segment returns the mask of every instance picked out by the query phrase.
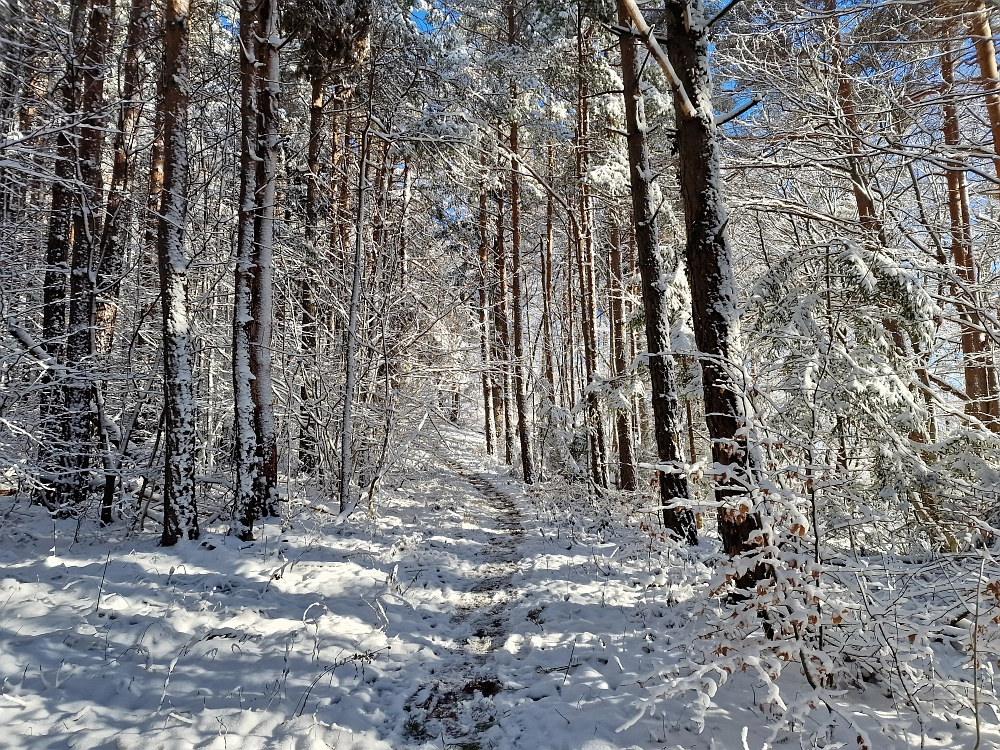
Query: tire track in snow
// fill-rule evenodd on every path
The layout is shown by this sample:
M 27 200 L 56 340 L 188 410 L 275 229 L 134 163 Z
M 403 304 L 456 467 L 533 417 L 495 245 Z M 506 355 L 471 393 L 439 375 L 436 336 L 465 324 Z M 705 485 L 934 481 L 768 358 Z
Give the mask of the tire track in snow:
M 497 531 L 486 531 L 490 543 L 476 555 L 486 560 L 480 578 L 461 598 L 452 619 L 457 628 L 464 626 L 469 635 L 465 639 L 463 648 L 454 648 L 454 668 L 437 680 L 421 686 L 405 707 L 407 711 L 420 708 L 425 719 L 439 722 L 445 735 L 441 740 L 444 747 L 456 750 L 478 750 L 489 746 L 483 734 L 498 723 L 491 698 L 504 689 L 490 663 L 494 652 L 504 644 L 508 630 L 509 605 L 518 597 L 512 580 L 522 560 L 517 543 L 524 532 L 519 511 L 513 499 L 498 490 L 483 474 L 464 468 L 455 461 L 446 459 L 448 468 L 474 489 L 479 497 L 469 496 L 469 502 L 475 504 L 496 522 Z M 408 724 L 408 735 L 417 742 L 431 738 L 422 724 L 414 718 Z

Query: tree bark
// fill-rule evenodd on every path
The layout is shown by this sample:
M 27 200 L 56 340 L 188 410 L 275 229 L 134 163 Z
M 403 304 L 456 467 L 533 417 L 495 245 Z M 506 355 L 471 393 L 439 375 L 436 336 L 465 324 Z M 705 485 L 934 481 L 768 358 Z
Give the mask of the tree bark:
M 157 250 L 159 215 L 163 186 L 163 166 L 164 152 L 162 107 L 157 105 L 154 120 L 147 188 L 147 199 L 146 212 L 143 222 L 142 256 L 139 271 L 139 280 L 144 291 L 150 289 L 155 285 L 158 272 L 156 256 Z M 162 101 L 162 94 L 159 81 L 156 90 L 156 102 Z
M 246 541 L 253 540 L 253 525 L 263 512 L 255 493 L 260 465 L 254 416 L 255 412 L 252 390 L 251 350 L 253 269 L 254 261 L 254 227 L 257 210 L 256 191 L 257 110 L 256 35 L 257 13 L 255 0 L 241 0 L 239 12 L 240 67 L 241 73 L 241 133 L 240 200 L 237 233 L 234 291 L 233 341 L 234 438 L 235 444 L 233 532 Z
M 556 388 L 552 323 L 553 276 L 552 258 L 554 239 L 554 196 L 548 191 L 546 206 L 546 232 L 540 261 L 542 289 L 542 323 L 544 374 L 548 390 L 548 397 L 553 405 L 556 400 Z M 551 186 L 554 167 L 554 147 L 551 143 L 547 147 L 547 176 Z
M 983 87 L 986 93 L 986 108 L 989 121 L 995 156 L 994 165 L 998 177 L 1000 177 L 1000 73 L 998 69 L 995 45 L 989 17 L 989 12 L 983 0 L 972 0 L 972 16 L 970 22 L 970 29 L 975 47 L 977 60 L 980 70 Z
M 614 375 L 620 382 L 626 375 L 629 363 L 625 341 L 624 308 L 625 287 L 622 269 L 621 246 L 621 233 L 618 227 L 612 228 L 610 263 L 611 287 L 609 290 L 610 302 L 611 331 L 614 356 Z M 631 429 L 630 408 L 620 408 L 617 413 L 616 424 L 619 465 L 618 488 L 624 490 L 633 491 L 637 489 L 636 470 L 636 462 Z
M 603 416 L 601 412 L 599 395 L 594 389 L 598 374 L 596 306 L 596 283 L 594 265 L 592 211 L 590 189 L 584 178 L 589 165 L 589 99 L 584 68 L 584 40 L 583 17 L 578 15 L 577 42 L 577 78 L 578 88 L 576 142 L 576 179 L 578 186 L 578 220 L 574 224 L 574 239 L 577 247 L 580 290 L 580 304 L 584 352 L 584 362 L 587 390 L 585 397 L 587 402 L 586 421 L 589 448 L 591 477 L 597 487 L 608 488 L 607 456 L 607 443 Z
M 577 403 L 577 388 L 576 365 L 577 356 L 575 331 L 576 309 L 573 280 L 573 249 L 576 241 L 575 237 L 567 236 L 567 242 L 565 260 L 566 277 L 565 290 L 565 337 L 566 341 L 565 360 L 565 377 L 561 379 L 564 386 L 563 390 L 571 408 Z
M 660 252 L 656 212 L 651 192 L 652 170 L 650 165 L 644 102 L 640 84 L 640 67 L 634 38 L 629 35 L 621 35 L 622 68 L 634 234 L 636 243 L 636 261 L 641 279 L 647 353 L 651 384 L 654 431 L 658 460 L 663 463 L 676 463 L 682 458 L 676 438 L 681 419 L 674 376 L 674 362 L 669 346 L 668 298 L 660 280 L 666 275 Z M 679 537 L 691 544 L 697 543 L 697 529 L 693 512 L 687 507 L 689 492 L 685 475 L 678 472 L 658 471 L 664 525 Z M 623 25 L 629 25 L 629 16 L 622 0 L 618 0 L 618 18 Z
M 353 117 L 348 113 L 337 117 L 332 129 L 333 133 L 331 141 L 331 176 L 339 186 L 336 205 L 331 212 L 331 248 L 339 248 L 339 255 L 333 252 L 342 269 L 350 252 L 350 226 L 352 222 L 351 213 L 348 148 L 351 136 Z M 343 121 L 343 135 L 338 132 L 339 121 Z
M 509 141 L 511 156 L 511 301 L 513 344 L 513 359 L 512 364 L 514 393 L 517 416 L 517 426 L 521 457 L 522 473 L 525 483 L 533 484 L 536 480 L 532 443 L 532 426 L 529 419 L 526 395 L 524 331 L 522 303 L 520 245 L 520 200 L 518 124 L 512 120 L 509 131 Z M 508 7 L 508 43 L 512 45 L 516 42 L 515 34 L 514 9 L 512 5 Z M 513 104 L 516 97 L 515 83 L 511 83 L 511 99 Z
M 514 433 L 511 406 L 511 393 L 510 356 L 511 352 L 508 307 L 508 287 L 506 251 L 504 235 L 504 201 L 501 195 L 497 195 L 497 225 L 495 248 L 495 267 L 498 281 L 494 312 L 495 328 L 498 334 L 498 343 L 499 357 L 495 358 L 500 369 L 498 381 L 501 385 L 501 393 L 503 420 L 503 433 L 506 463 L 512 466 L 514 457 Z
M 137 128 L 142 107 L 140 95 L 142 86 L 144 49 L 150 38 L 150 0 L 131 0 L 124 52 L 122 98 L 114 137 L 112 174 L 107 201 L 98 272 L 98 286 L 95 316 L 96 327 L 95 338 L 97 351 L 110 353 L 113 342 L 121 277 L 124 267 L 124 248 L 130 217 L 129 189 L 135 164 Z
M 46 268 L 44 277 L 43 300 L 42 347 L 58 364 L 65 361 L 69 266 L 73 241 L 72 218 L 75 193 L 76 157 L 78 130 L 72 122 L 77 115 L 80 104 L 78 85 L 79 69 L 88 4 L 87 0 L 72 0 L 69 4 L 69 47 L 66 52 L 67 67 L 61 84 L 58 90 L 66 120 L 65 127 L 57 134 L 56 145 L 55 178 L 53 182 L 46 248 Z M 62 390 L 47 370 L 43 376 L 44 392 L 40 407 L 41 441 L 39 451 L 39 464 L 46 476 L 48 487 L 39 493 L 40 502 L 53 511 L 65 501 L 62 466 L 63 443 Z
M 410 159 L 404 159 L 402 179 L 402 202 L 398 230 L 398 234 L 400 287 L 401 291 L 406 292 L 409 286 L 409 250 L 408 246 L 409 228 L 409 213 L 412 200 L 414 182 L 416 169 Z
M 372 99 L 369 89 L 368 115 L 361 136 L 358 175 L 358 193 L 354 249 L 352 263 L 352 278 L 345 359 L 345 386 L 341 441 L 340 512 L 344 512 L 349 505 L 351 484 L 353 472 L 353 420 L 352 410 L 357 378 L 357 359 L 360 298 L 365 260 L 364 247 L 366 196 L 369 189 L 368 176 Z
M 704 7 L 700 0 L 685 3 L 669 0 L 665 10 L 665 25 L 669 42 L 667 53 L 694 105 L 694 113 L 687 113 L 675 97 L 680 184 L 687 234 L 685 253 L 688 279 L 691 291 L 693 325 L 701 362 L 706 418 L 714 462 L 724 469 L 726 478 L 716 482 L 719 533 L 725 550 L 732 558 L 761 546 L 760 523 L 747 488 L 749 463 L 742 398 L 732 376 L 733 358 L 738 332 L 737 292 L 729 241 L 714 117 L 712 109 L 708 34 L 702 18 Z M 740 575 L 735 582 L 739 588 L 747 588 L 766 574 L 761 565 Z M 688 24 L 687 17 L 699 19 Z
M 278 459 L 271 363 L 271 344 L 273 323 L 274 245 L 275 214 L 277 195 L 277 149 L 279 140 L 280 76 L 278 13 L 278 0 L 261 0 L 259 11 L 259 56 L 263 73 L 258 94 L 257 212 L 255 219 L 254 263 L 252 281 L 251 369 L 253 376 L 251 383 L 259 467 L 255 492 L 263 515 L 277 516 L 277 479 Z
M 998 401 L 997 382 L 989 339 L 984 329 L 979 310 L 980 301 L 976 289 L 976 268 L 973 254 L 971 230 L 971 215 L 966 174 L 961 168 L 950 168 L 947 172 L 947 188 L 951 235 L 951 250 L 958 277 L 964 282 L 966 289 L 955 294 L 955 303 L 960 316 L 961 342 L 964 364 L 965 392 L 970 397 L 965 406 L 966 412 L 982 421 L 992 432 L 1000 431 L 1000 405 Z M 948 90 L 943 108 L 945 144 L 953 150 L 959 148 L 961 131 L 957 107 Z M 954 66 L 953 51 L 944 50 L 941 57 L 942 78 L 949 90 L 954 86 Z
M 483 394 L 484 426 L 487 455 L 494 455 L 496 451 L 495 423 L 492 396 L 490 349 L 490 334 L 488 317 L 489 305 L 488 282 L 489 247 L 487 229 L 487 194 L 484 186 L 479 195 L 479 291 L 479 305 L 478 309 L 482 371 L 481 377 Z
M 68 125 L 57 134 L 56 147 L 55 178 L 52 185 L 52 196 L 46 247 L 46 269 L 43 294 L 43 318 L 42 343 L 47 353 L 59 362 L 64 360 L 67 293 L 70 255 L 73 240 L 72 227 L 72 213 L 75 191 L 72 183 L 76 175 L 77 128 L 69 124 L 77 115 L 80 104 L 78 86 L 80 58 L 89 0 L 71 0 L 69 5 L 70 47 L 66 52 L 67 66 L 59 91 Z
M 70 263 L 69 310 L 66 351 L 67 377 L 63 390 L 65 408 L 63 433 L 64 437 L 65 496 L 70 503 L 80 504 L 87 500 L 94 425 L 93 381 L 90 372 L 94 343 L 94 311 L 96 287 L 96 267 L 99 257 L 99 209 L 102 200 L 103 182 L 101 163 L 104 143 L 103 118 L 105 67 L 110 38 L 110 25 L 115 6 L 97 0 L 90 8 L 87 43 L 80 63 L 81 98 L 80 102 L 81 122 L 77 153 L 77 176 L 79 185 L 73 210 L 73 239 Z
M 186 294 L 188 263 L 184 249 L 184 234 L 187 210 L 186 186 L 188 175 L 187 141 L 189 0 L 167 0 L 165 15 L 164 62 L 162 77 L 164 137 L 164 186 L 158 235 L 158 253 L 163 321 L 165 439 L 164 520 L 161 543 L 167 547 L 182 539 L 197 540 L 199 533 L 195 492 L 196 412 L 193 377 L 194 354 Z

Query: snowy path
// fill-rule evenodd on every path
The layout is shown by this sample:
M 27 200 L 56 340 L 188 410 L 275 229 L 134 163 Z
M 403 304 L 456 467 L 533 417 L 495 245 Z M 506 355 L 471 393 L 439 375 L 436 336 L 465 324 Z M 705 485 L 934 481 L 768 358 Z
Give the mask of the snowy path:
M 476 581 L 459 599 L 452 620 L 456 629 L 455 646 L 450 648 L 453 664 L 439 671 L 438 678 L 422 686 L 406 710 L 420 709 L 423 718 L 439 720 L 445 731 L 458 746 L 482 746 L 482 733 L 498 725 L 493 704 L 480 699 L 495 697 L 504 687 L 497 677 L 492 655 L 506 641 L 510 603 L 517 595 L 513 581 L 521 562 L 518 543 L 523 531 L 517 506 L 508 495 L 498 492 L 491 482 L 481 474 L 465 470 L 452 463 L 458 474 L 472 489 L 463 507 L 463 525 L 474 525 L 486 535 L 486 544 L 475 554 L 482 561 L 475 573 Z M 411 717 L 408 725 L 411 738 L 421 738 L 428 733 L 419 720 Z M 461 722 L 458 717 L 463 704 L 468 704 L 470 721 Z
M 267 525 L 256 543 L 240 543 L 217 526 L 198 544 L 159 549 L 153 533 L 118 540 L 87 526 L 73 544 L 73 523 L 49 520 L 34 507 L 14 506 L 0 537 L 0 748 L 79 748 L 251 750 L 269 748 L 536 750 L 708 749 L 717 738 L 736 738 L 742 725 L 760 726 L 761 716 L 744 707 L 718 712 L 704 735 L 689 733 L 683 706 L 673 704 L 617 734 L 645 692 L 636 677 L 664 664 L 658 637 L 670 615 L 660 567 L 679 570 L 685 561 L 657 560 L 641 533 L 583 497 L 556 496 L 550 486 L 529 495 L 517 481 L 479 456 L 475 436 L 454 432 L 446 442 L 414 447 L 408 467 L 386 480 L 375 519 L 360 511 L 340 525 L 315 496 L 293 499 L 287 526 Z M 684 589 L 674 586 L 668 596 L 684 596 Z

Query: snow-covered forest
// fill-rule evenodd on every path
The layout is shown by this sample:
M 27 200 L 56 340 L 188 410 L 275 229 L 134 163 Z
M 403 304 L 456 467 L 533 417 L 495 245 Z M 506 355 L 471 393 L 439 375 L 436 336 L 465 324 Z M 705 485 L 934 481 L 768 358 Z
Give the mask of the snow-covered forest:
M 997 0 L 503 0 L 0 0 L 0 724 L 0 748 L 674 750 L 1000 748 L 1000 378 L 1000 78 L 994 34 Z

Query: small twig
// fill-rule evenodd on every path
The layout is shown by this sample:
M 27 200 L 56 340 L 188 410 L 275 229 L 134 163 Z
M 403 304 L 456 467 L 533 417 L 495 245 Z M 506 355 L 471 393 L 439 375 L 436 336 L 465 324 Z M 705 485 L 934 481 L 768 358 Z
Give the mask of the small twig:
M 96 614 L 99 614 L 101 597 L 103 592 L 103 586 L 105 581 L 107 569 L 110 561 L 110 550 L 109 550 L 104 568 L 102 574 L 102 578 L 100 583 L 98 596 L 95 611 Z
M 570 668 L 571 668 L 573 656 L 575 652 L 576 639 L 574 639 L 569 660 L 567 664 L 562 685 L 565 685 L 566 681 L 568 678 Z
M 301 716 L 305 708 L 312 691 L 321 679 L 325 676 L 330 674 L 338 667 L 351 662 L 358 662 L 369 663 L 374 659 L 377 654 L 386 649 L 371 650 L 361 653 L 356 653 L 348 657 L 341 659 L 326 667 L 314 678 L 297 703 L 292 716 Z
M 973 686 L 973 692 L 975 719 L 976 740 L 973 750 L 979 750 L 981 742 L 981 725 L 979 691 L 979 677 L 980 665 L 978 647 L 978 637 L 980 614 L 981 588 L 986 559 L 985 554 L 981 560 L 977 581 L 975 609 L 975 617 L 972 634 L 973 668 L 974 681 Z

